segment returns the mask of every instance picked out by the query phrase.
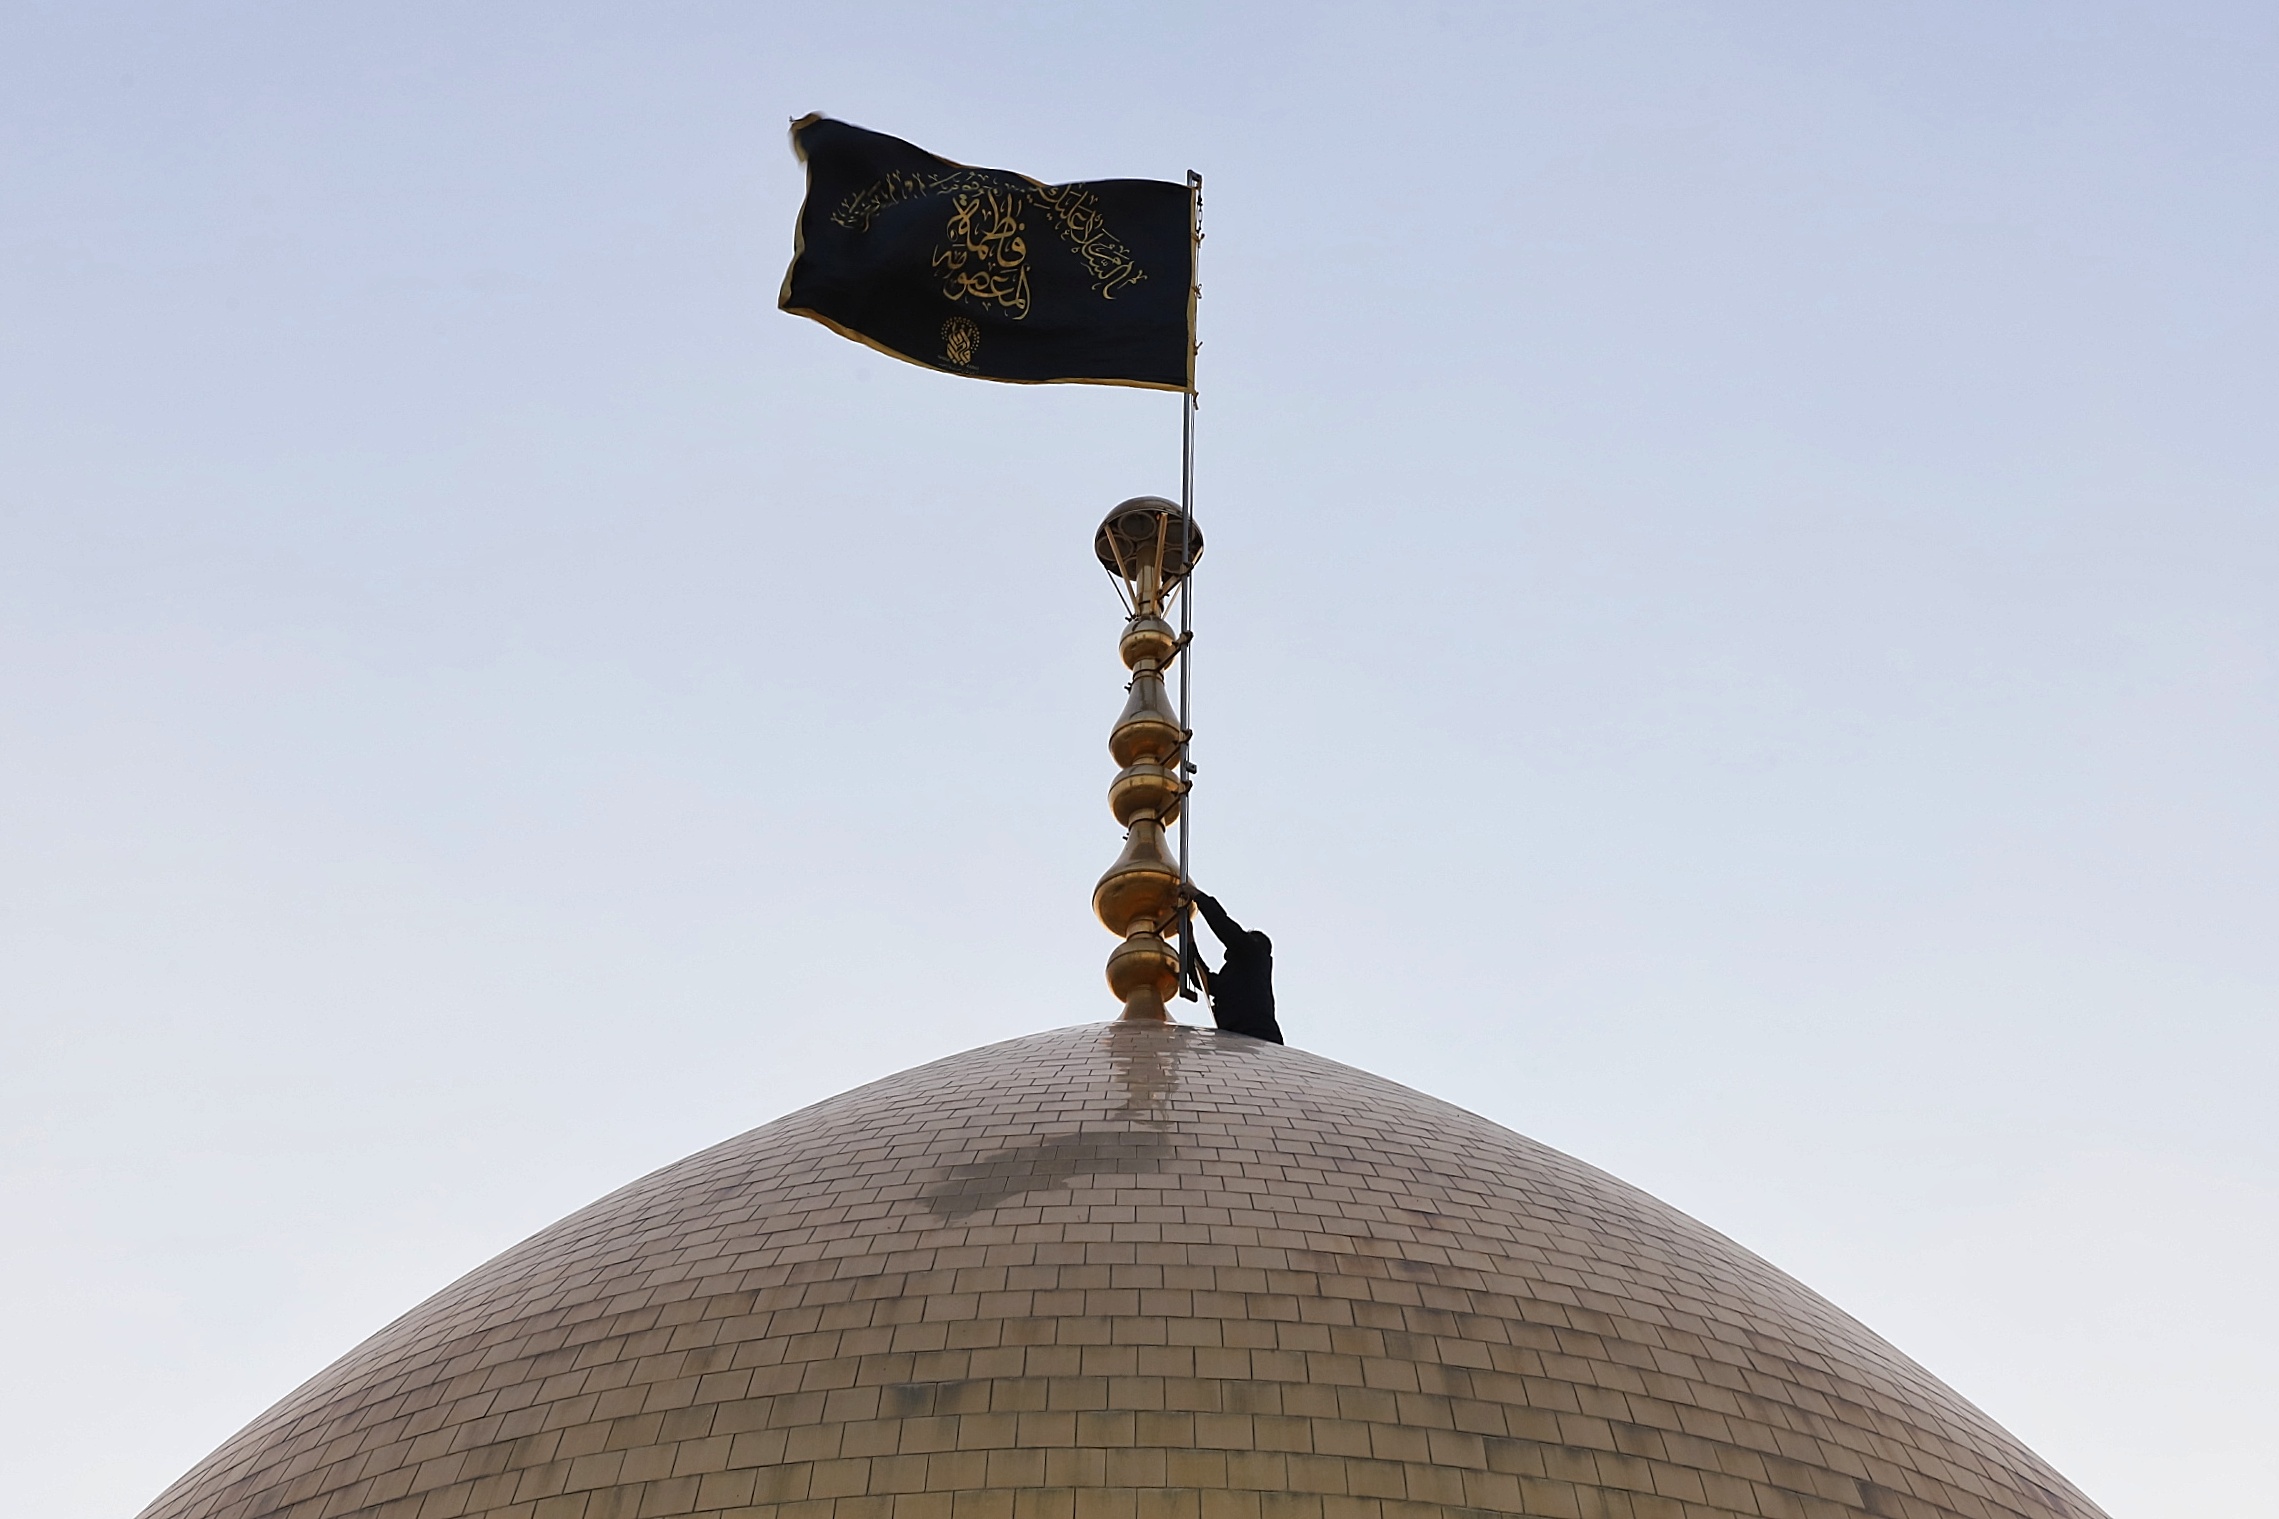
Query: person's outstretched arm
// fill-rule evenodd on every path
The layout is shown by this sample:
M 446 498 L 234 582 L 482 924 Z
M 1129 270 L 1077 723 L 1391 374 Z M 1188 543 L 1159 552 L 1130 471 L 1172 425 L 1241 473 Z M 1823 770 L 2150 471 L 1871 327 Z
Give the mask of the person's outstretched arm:
M 1245 932 L 1223 909 L 1214 897 L 1198 891 L 1194 895 L 1195 904 L 1201 911 L 1213 933 L 1223 945 L 1230 948 L 1240 941 Z

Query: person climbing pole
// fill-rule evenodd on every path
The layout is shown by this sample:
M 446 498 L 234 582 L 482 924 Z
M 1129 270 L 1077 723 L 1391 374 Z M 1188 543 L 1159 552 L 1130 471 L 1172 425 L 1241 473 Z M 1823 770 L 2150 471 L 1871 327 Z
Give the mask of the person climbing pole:
M 1222 967 L 1214 973 L 1196 956 L 1196 969 L 1208 998 L 1216 1025 L 1223 1030 L 1280 1044 L 1285 1042 L 1277 1022 L 1272 980 L 1272 943 L 1266 933 L 1242 929 L 1211 895 L 1195 890 L 1192 900 L 1225 950 Z

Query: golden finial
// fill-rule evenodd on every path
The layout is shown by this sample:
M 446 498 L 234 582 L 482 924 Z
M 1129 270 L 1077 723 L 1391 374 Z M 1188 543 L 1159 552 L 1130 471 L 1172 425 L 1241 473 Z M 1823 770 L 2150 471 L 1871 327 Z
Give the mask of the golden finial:
M 1118 647 L 1131 676 L 1128 702 L 1109 734 L 1109 749 L 1120 768 L 1109 789 L 1110 809 L 1127 830 L 1125 848 L 1094 888 L 1093 908 L 1104 925 L 1122 940 L 1107 962 L 1107 978 L 1127 1020 L 1169 1021 L 1168 1002 L 1179 990 L 1180 959 L 1169 938 L 1184 907 L 1182 871 L 1166 846 L 1166 829 L 1177 820 L 1185 790 L 1184 763 L 1187 736 L 1165 690 L 1164 673 L 1184 645 L 1163 614 L 1203 550 L 1202 535 L 1175 503 L 1156 496 L 1127 500 L 1108 515 L 1095 536 L 1095 554 L 1122 586 L 1130 613 Z

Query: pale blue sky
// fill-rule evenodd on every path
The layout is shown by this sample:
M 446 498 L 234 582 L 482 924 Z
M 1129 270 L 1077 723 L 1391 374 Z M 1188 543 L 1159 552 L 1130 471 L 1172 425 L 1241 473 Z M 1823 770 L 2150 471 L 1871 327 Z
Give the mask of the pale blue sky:
M 1292 1040 L 1466 1105 L 1642 1184 L 1798 1274 L 1986 1407 L 2123 1519 L 2279 1516 L 2279 1134 L 2279 655 L 2279 13 L 2253 5 L 116 5 L 0 3 L 0 1211 L 9 1221 L 0 1491 L 41 1519 L 120 1517 L 302 1377 L 457 1273 L 598 1193 L 722 1136 L 923 1057 L 1110 1012 L 1087 892 L 1118 846 L 1104 802 L 1119 612 L 1086 541 L 1115 500 L 1176 483 L 1176 399 L 1127 391 L 990 387 L 903 367 L 772 310 L 800 185 L 782 127 L 812 109 L 1045 179 L 1207 173 L 1197 717 L 1199 876 L 1276 943 Z

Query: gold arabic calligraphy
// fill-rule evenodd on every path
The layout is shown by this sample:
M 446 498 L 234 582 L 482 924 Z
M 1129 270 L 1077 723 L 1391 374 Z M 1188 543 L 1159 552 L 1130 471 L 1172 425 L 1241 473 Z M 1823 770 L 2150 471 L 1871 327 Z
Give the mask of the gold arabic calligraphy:
M 984 187 L 954 191 L 944 244 L 932 254 L 931 267 L 942 276 L 944 294 L 953 300 L 970 300 L 1008 312 L 1015 320 L 1026 318 L 1030 305 L 1027 247 L 1020 218 L 1020 196 Z
M 1021 320 L 1031 308 L 1024 212 L 1040 211 L 1064 243 L 1084 263 L 1096 293 L 1104 299 L 1146 278 L 1131 250 L 1109 231 L 1094 194 L 1080 185 L 1047 186 L 983 170 L 957 169 L 933 175 L 895 171 L 844 201 L 830 218 L 838 225 L 867 231 L 874 217 L 894 205 L 932 196 L 947 196 L 952 207 L 942 243 L 934 251 L 930 265 L 943 279 L 943 293 L 952 301 L 981 303 Z

